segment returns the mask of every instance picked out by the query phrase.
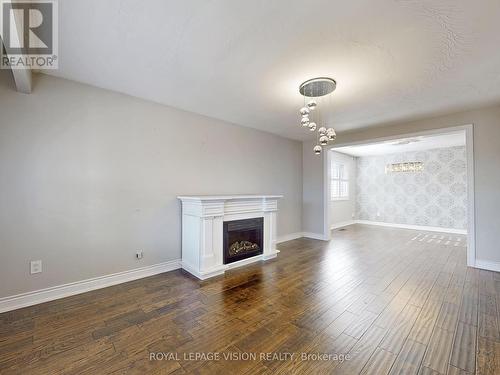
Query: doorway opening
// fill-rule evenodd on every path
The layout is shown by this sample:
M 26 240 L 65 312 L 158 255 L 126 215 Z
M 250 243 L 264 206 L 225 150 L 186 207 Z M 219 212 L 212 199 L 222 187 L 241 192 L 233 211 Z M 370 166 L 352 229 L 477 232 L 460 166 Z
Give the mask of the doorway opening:
M 473 125 L 462 126 L 394 136 L 351 143 L 339 143 L 329 149 L 324 160 L 324 193 L 324 235 L 326 239 L 335 236 L 335 231 L 353 224 L 365 224 L 445 233 L 462 234 L 467 236 L 467 264 L 475 267 L 474 177 L 473 142 Z

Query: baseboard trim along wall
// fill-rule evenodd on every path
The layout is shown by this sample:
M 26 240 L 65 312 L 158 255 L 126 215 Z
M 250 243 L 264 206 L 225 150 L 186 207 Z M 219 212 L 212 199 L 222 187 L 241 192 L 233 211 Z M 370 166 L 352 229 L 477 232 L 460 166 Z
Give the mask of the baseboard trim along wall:
M 178 259 L 162 263 L 121 272 L 52 287 L 16 295 L 0 298 L 0 313 L 6 312 L 55 300 L 123 283 L 182 268 L 181 267 L 181 259 Z M 304 237 L 306 237 L 323 240 L 323 235 L 312 233 L 298 232 L 282 236 L 277 239 L 277 243 L 284 242 Z
M 284 242 L 285 242 L 304 237 L 314 239 L 326 241 L 330 240 L 330 238 L 325 238 L 324 234 L 309 232 L 297 232 L 295 233 L 294 233 L 278 237 L 276 243 L 278 244 Z
M 328 237 L 325 237 L 323 234 L 310 232 L 304 232 L 303 235 L 303 237 L 319 240 L 326 241 L 328 241 L 332 238 Z
M 500 272 L 500 262 L 491 261 L 483 260 L 476 260 L 475 264 L 475 268 L 477 268 L 491 271 Z
M 0 298 L 0 313 L 55 300 L 131 281 L 178 269 L 181 268 L 181 260 L 178 259 L 162 263 L 117 273 L 52 287 L 7 297 Z M 355 224 L 363 224 L 408 229 L 429 231 L 458 234 L 466 234 L 466 230 L 460 230 L 448 228 L 431 227 L 388 223 L 359 220 L 353 220 L 332 225 L 331 230 L 336 229 Z M 310 232 L 298 232 L 285 235 L 277 238 L 276 244 L 304 237 L 318 240 L 329 241 L 323 234 Z M 488 270 L 500 272 L 500 263 L 495 262 L 476 260 L 476 267 Z
M 38 304 L 82 293 L 107 287 L 143 278 L 178 269 L 181 267 L 181 259 L 170 261 L 140 268 L 103 276 L 93 278 L 35 291 L 2 298 L 0 298 L 0 313 Z
M 276 243 L 278 244 L 284 242 L 290 241 L 296 239 L 304 237 L 302 232 L 295 232 L 297 233 L 292 233 L 290 234 L 277 237 Z
M 382 222 L 378 222 L 365 220 L 357 220 L 352 224 L 362 224 L 378 226 L 390 227 L 404 229 L 418 230 L 436 232 L 455 234 L 460 234 L 465 235 L 467 234 L 467 230 L 458 229 L 426 226 L 399 224 Z
M 333 230 L 338 229 L 351 225 L 355 224 L 357 222 L 354 220 L 351 220 L 347 221 L 336 223 L 332 225 L 331 225 L 330 229 Z

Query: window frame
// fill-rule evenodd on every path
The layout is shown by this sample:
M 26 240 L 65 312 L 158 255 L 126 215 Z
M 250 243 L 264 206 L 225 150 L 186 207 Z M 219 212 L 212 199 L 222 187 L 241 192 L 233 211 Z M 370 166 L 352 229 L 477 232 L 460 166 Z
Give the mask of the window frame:
M 330 201 L 346 201 L 350 200 L 350 186 L 349 173 L 346 164 L 341 162 L 333 161 L 332 160 L 330 168 Z M 345 195 L 342 194 L 343 190 L 341 185 L 345 184 Z M 338 188 L 339 189 L 334 189 L 335 184 L 338 184 Z M 338 177 L 334 176 L 336 175 L 335 170 L 338 170 Z M 338 194 L 334 194 L 336 190 L 338 191 Z

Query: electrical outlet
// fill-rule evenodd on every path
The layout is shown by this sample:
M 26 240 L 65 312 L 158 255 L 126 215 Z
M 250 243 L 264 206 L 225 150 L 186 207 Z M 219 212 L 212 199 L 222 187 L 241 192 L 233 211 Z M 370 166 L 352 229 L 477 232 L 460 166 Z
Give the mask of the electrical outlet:
M 30 274 L 34 274 L 41 273 L 42 271 L 42 260 L 36 260 L 30 262 Z
M 136 258 L 138 259 L 142 259 L 143 257 L 143 251 L 141 250 L 136 253 Z

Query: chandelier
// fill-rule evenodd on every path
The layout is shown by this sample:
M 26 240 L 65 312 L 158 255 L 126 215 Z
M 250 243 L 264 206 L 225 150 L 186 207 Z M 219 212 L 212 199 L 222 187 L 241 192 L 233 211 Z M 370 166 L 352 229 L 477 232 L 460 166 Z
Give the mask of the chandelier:
M 322 153 L 322 147 L 327 146 L 332 141 L 336 140 L 336 131 L 331 127 L 327 128 L 323 116 L 322 109 L 326 101 L 330 101 L 330 95 L 336 88 L 336 81 L 330 78 L 321 77 L 308 80 L 302 83 L 299 88 L 300 93 L 304 99 L 304 105 L 299 111 L 301 118 L 300 123 L 304 128 L 308 128 L 312 132 L 316 132 L 317 138 L 317 144 L 313 149 L 314 153 L 318 155 Z

